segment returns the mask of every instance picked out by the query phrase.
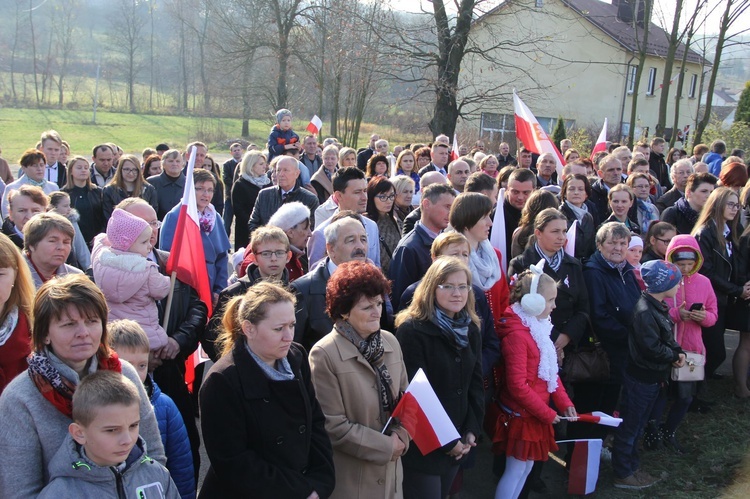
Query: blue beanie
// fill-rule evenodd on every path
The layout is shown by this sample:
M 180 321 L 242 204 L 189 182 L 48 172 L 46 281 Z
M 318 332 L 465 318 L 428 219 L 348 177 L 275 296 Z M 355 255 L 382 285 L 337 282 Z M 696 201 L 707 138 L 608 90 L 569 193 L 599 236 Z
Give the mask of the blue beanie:
M 291 111 L 287 109 L 281 109 L 276 112 L 276 119 L 277 123 L 280 123 L 284 116 L 290 116 L 291 118 L 292 114 Z
M 678 267 L 672 263 L 661 260 L 652 260 L 641 265 L 641 276 L 647 287 L 647 291 L 651 293 L 661 293 L 669 290 L 678 285 L 682 277 L 682 275 Z

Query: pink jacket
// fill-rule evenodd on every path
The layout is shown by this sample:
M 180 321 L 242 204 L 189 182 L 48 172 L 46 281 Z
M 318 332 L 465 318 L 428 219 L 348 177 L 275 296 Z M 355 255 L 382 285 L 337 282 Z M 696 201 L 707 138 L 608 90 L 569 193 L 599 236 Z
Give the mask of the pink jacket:
M 152 351 L 167 345 L 167 334 L 159 323 L 158 310 L 155 300 L 161 300 L 168 295 L 170 287 L 170 278 L 159 273 L 157 264 L 138 254 L 111 249 L 104 233 L 95 238 L 92 255 L 92 267 L 95 281 L 106 297 L 109 308 L 109 320 L 130 319 L 138 322 L 147 334 Z
M 678 235 L 672 239 L 667 249 L 666 259 L 671 261 L 675 252 L 684 251 L 696 251 L 699 257 L 691 273 L 684 275 L 675 298 L 666 300 L 670 308 L 669 313 L 676 326 L 676 340 L 684 350 L 706 354 L 702 339 L 702 327 L 710 327 L 716 323 L 718 315 L 717 299 L 709 279 L 698 272 L 702 265 L 703 259 L 699 245 L 694 237 L 690 235 Z M 684 303 L 687 310 L 695 303 L 703 303 L 706 313 L 705 318 L 700 324 L 690 320 L 682 322 L 679 312 L 679 307 Z

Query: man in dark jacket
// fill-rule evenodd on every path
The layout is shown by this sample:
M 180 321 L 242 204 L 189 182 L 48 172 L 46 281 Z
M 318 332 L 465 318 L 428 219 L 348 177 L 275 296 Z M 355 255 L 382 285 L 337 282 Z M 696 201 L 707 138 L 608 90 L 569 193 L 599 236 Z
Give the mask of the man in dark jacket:
M 163 170 L 161 174 L 149 177 L 147 181 L 156 189 L 158 206 L 159 209 L 157 215 L 159 220 L 163 221 L 167 213 L 180 203 L 184 192 L 186 176 L 183 172 L 183 164 L 179 161 L 166 160 L 162 159 Z
M 619 159 L 614 155 L 610 154 L 601 159 L 598 166 L 598 174 L 600 178 L 592 186 L 592 191 L 590 200 L 594 203 L 599 220 L 605 220 L 611 215 L 608 199 L 609 190 L 616 185 L 622 182 L 622 176 L 623 166 Z
M 507 142 L 502 142 L 499 146 L 499 152 L 496 157 L 499 163 L 498 170 L 506 166 L 510 165 L 514 166 L 517 165 L 517 160 L 510 153 L 510 148 Z
M 366 231 L 362 223 L 351 217 L 345 217 L 332 223 L 325 229 L 326 247 L 328 257 L 315 268 L 305 275 L 293 282 L 291 286 L 297 297 L 295 334 L 294 341 L 299 342 L 308 350 L 321 338 L 331 332 L 334 323 L 326 312 L 326 286 L 329 278 L 339 265 L 351 260 L 366 261 L 368 244 Z
M 418 173 L 420 177 L 431 171 L 439 171 L 443 176 L 447 176 L 447 166 L 450 159 L 450 150 L 448 144 L 441 142 L 436 142 L 432 144 L 431 153 L 431 163 L 420 169 Z
M 284 157 L 277 163 L 276 174 L 278 185 L 264 188 L 259 193 L 248 223 L 250 235 L 257 228 L 266 224 L 282 204 L 297 201 L 301 202 L 309 208 L 313 214 L 319 205 L 317 195 L 295 184 L 300 174 L 300 170 L 297 160 L 291 157 Z M 311 219 L 311 229 L 314 229 L 314 220 Z
M 658 481 L 641 470 L 637 447 L 639 434 L 646 424 L 654 404 L 659 396 L 662 384 L 667 381 L 671 367 L 683 367 L 686 355 L 674 338 L 674 324 L 669 315 L 669 307 L 664 300 L 676 296 L 682 276 L 680 270 L 672 263 L 658 260 L 642 264 L 641 275 L 647 287 L 635 307 L 632 326 L 628 339 L 628 365 L 624 376 L 620 416 L 623 420 L 616 432 L 612 456 L 612 464 L 615 477 L 614 484 L 616 488 L 645 489 Z
M 671 186 L 669 166 L 666 163 L 665 156 L 666 141 L 660 137 L 656 137 L 652 139 L 650 146 L 650 153 L 648 156 L 650 170 L 654 172 L 659 183 L 661 185 L 667 188 Z
M 689 177 L 694 171 L 693 166 L 690 160 L 686 158 L 676 161 L 670 168 L 670 177 L 673 187 L 658 199 L 655 203 L 660 212 L 662 212 L 673 205 L 684 196 L 687 183 Z
M 367 148 L 358 153 L 357 158 L 357 168 L 364 172 L 366 171 L 366 167 L 369 160 L 375 152 L 375 143 L 380 140 L 380 136 L 376 134 L 371 135 L 369 144 Z
M 222 178 L 224 185 L 225 193 L 224 191 L 225 200 L 223 218 L 224 224 L 228 237 L 234 216 L 233 208 L 231 202 L 231 191 L 236 177 L 235 173 L 237 165 L 241 163 L 243 152 L 242 144 L 234 143 L 230 147 L 230 153 L 233 157 L 222 164 Z
M 392 282 L 391 294 L 394 310 L 399 310 L 398 306 L 401 295 L 408 286 L 421 279 L 431 263 L 430 254 L 431 245 L 436 236 L 448 226 L 450 209 L 455 198 L 455 192 L 452 187 L 446 184 L 433 184 L 422 190 L 421 209 L 421 217 L 413 231 L 401 239 L 393 254 L 388 276 Z

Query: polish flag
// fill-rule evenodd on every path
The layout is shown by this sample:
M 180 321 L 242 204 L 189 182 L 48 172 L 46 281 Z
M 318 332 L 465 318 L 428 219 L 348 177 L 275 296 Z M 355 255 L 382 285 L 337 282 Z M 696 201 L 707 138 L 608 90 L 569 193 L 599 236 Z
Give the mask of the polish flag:
M 564 250 L 570 256 L 575 258 L 576 231 L 579 221 L 575 219 L 571 226 L 567 232 L 567 238 Z
M 595 411 L 589 414 L 578 414 L 576 418 L 561 418 L 564 419 L 568 419 L 574 421 L 603 425 L 613 427 L 617 427 L 623 422 L 622 418 L 613 417 L 599 411 Z
M 322 127 L 322 122 L 320 118 L 316 115 L 315 114 L 306 128 L 306 130 L 315 135 L 317 135 L 320 131 Z
M 196 148 L 192 147 L 186 173 L 185 186 L 173 240 L 166 266 L 167 273 L 194 288 L 208 309 L 208 317 L 212 315 L 212 298 L 209 279 L 205 259 L 197 209 L 193 176 Z M 191 392 L 194 379 L 194 366 L 201 362 L 200 355 L 197 351 L 186 360 L 186 369 L 185 380 Z
M 501 188 L 498 193 L 497 203 L 494 216 L 490 240 L 491 245 L 504 256 L 500 260 L 500 265 L 504 275 L 507 273 L 506 256 L 508 249 L 505 229 L 506 225 L 503 205 L 506 188 Z
M 517 138 L 521 141 L 526 148 L 536 154 L 551 153 L 556 158 L 558 179 L 562 179 L 562 170 L 564 166 L 564 161 L 562 156 L 555 144 L 549 137 L 530 110 L 517 95 L 514 89 L 513 95 L 516 131 Z
M 459 158 L 459 149 L 457 137 L 455 133 L 454 134 L 452 149 L 450 155 L 450 162 L 454 161 Z
M 600 458 L 602 446 L 602 439 L 589 439 L 587 440 L 573 440 L 559 441 L 556 443 L 573 443 L 574 447 L 571 459 L 569 471 L 569 477 L 568 494 L 573 495 L 585 495 L 593 493 L 595 491 L 599 473 Z
M 407 431 L 423 456 L 454 441 L 459 440 L 460 436 L 443 407 L 425 375 L 424 371 L 420 368 L 415 375 L 401 399 L 392 413 L 392 418 L 399 418 L 402 425 Z
M 593 161 L 594 155 L 599 152 L 607 150 L 607 139 L 606 141 L 608 121 L 605 117 L 603 127 L 600 133 L 596 143 L 589 158 Z

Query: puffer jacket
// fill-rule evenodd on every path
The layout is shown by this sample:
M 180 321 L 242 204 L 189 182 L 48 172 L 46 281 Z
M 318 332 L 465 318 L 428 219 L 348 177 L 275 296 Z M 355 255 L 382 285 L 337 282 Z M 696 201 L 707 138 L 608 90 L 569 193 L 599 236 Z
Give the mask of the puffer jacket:
M 300 140 L 298 135 L 291 129 L 285 131 L 280 128 L 279 124 L 275 124 L 272 128 L 270 132 L 267 145 L 268 147 L 268 162 L 270 163 L 273 158 L 284 153 L 285 145 L 299 143 Z
M 739 248 L 735 248 L 732 255 L 728 255 L 724 244 L 719 242 L 716 224 L 712 219 L 695 234 L 695 238 L 698 242 L 704 260 L 699 272 L 709 278 L 717 299 L 719 306 L 727 305 L 729 296 L 738 297 L 743 293 L 743 286 L 738 284 L 740 271 L 738 263 L 738 254 Z
M 651 295 L 644 291 L 634 310 L 634 317 L 628 344 L 628 356 L 627 373 L 638 381 L 645 383 L 655 383 L 666 381 L 670 371 L 672 363 L 678 360 L 679 354 L 685 352 L 675 340 L 673 332 L 673 323 L 669 316 L 669 308 L 667 304 L 656 299 Z
M 194 499 L 196 495 L 196 487 L 194 475 L 193 458 L 187 433 L 183 419 L 173 400 L 167 395 L 163 393 L 150 374 L 144 382 L 152 404 L 167 458 L 167 468 L 177 488 L 182 499 Z
M 684 350 L 701 353 L 705 353 L 705 349 L 702 339 L 702 328 L 713 326 L 716 322 L 718 317 L 718 308 L 716 296 L 707 277 L 698 273 L 704 261 L 699 246 L 693 235 L 678 235 L 673 238 L 667 248 L 667 260 L 672 262 L 674 254 L 681 251 L 696 251 L 699 257 L 690 273 L 683 274 L 677 295 L 672 299 L 666 299 L 669 306 L 669 313 L 677 328 L 676 338 L 677 342 Z M 682 304 L 687 311 L 694 303 L 703 303 L 706 313 L 706 318 L 700 323 L 689 320 L 684 322 L 680 316 L 679 310 Z
M 610 359 L 610 378 L 613 383 L 620 383 L 627 359 L 627 351 L 629 331 L 633 320 L 633 311 L 640 296 L 640 292 L 632 266 L 627 262 L 621 273 L 606 262 L 598 250 L 585 264 L 583 274 L 589 294 L 592 325 L 597 336 Z
M 167 336 L 159 321 L 158 308 L 154 300 L 161 300 L 169 294 L 170 278 L 159 273 L 157 264 L 138 254 L 117 251 L 110 247 L 104 233 L 95 238 L 92 256 L 92 268 L 95 281 L 105 295 L 110 310 L 109 320 L 132 319 L 139 323 L 148 336 L 152 351 L 167 344 Z
M 573 406 L 558 375 L 556 391 L 549 393 L 546 381 L 540 379 L 538 375 L 540 360 L 540 352 L 530 332 L 512 308 L 508 307 L 505 312 L 498 333 L 501 340 L 503 375 L 499 388 L 499 400 L 506 407 L 523 418 L 533 417 L 545 423 L 551 424 L 557 414 L 549 405 L 550 397 L 560 412 Z
M 79 499 L 91 499 L 116 498 L 120 499 L 139 498 L 153 498 L 180 499 L 180 495 L 166 468 L 147 456 L 144 440 L 140 437 L 125 462 L 125 470 L 119 471 L 114 467 L 102 467 L 91 464 L 82 454 L 81 448 L 69 434 L 49 464 L 50 481 L 37 498 L 42 499 L 57 499 L 73 495 Z

